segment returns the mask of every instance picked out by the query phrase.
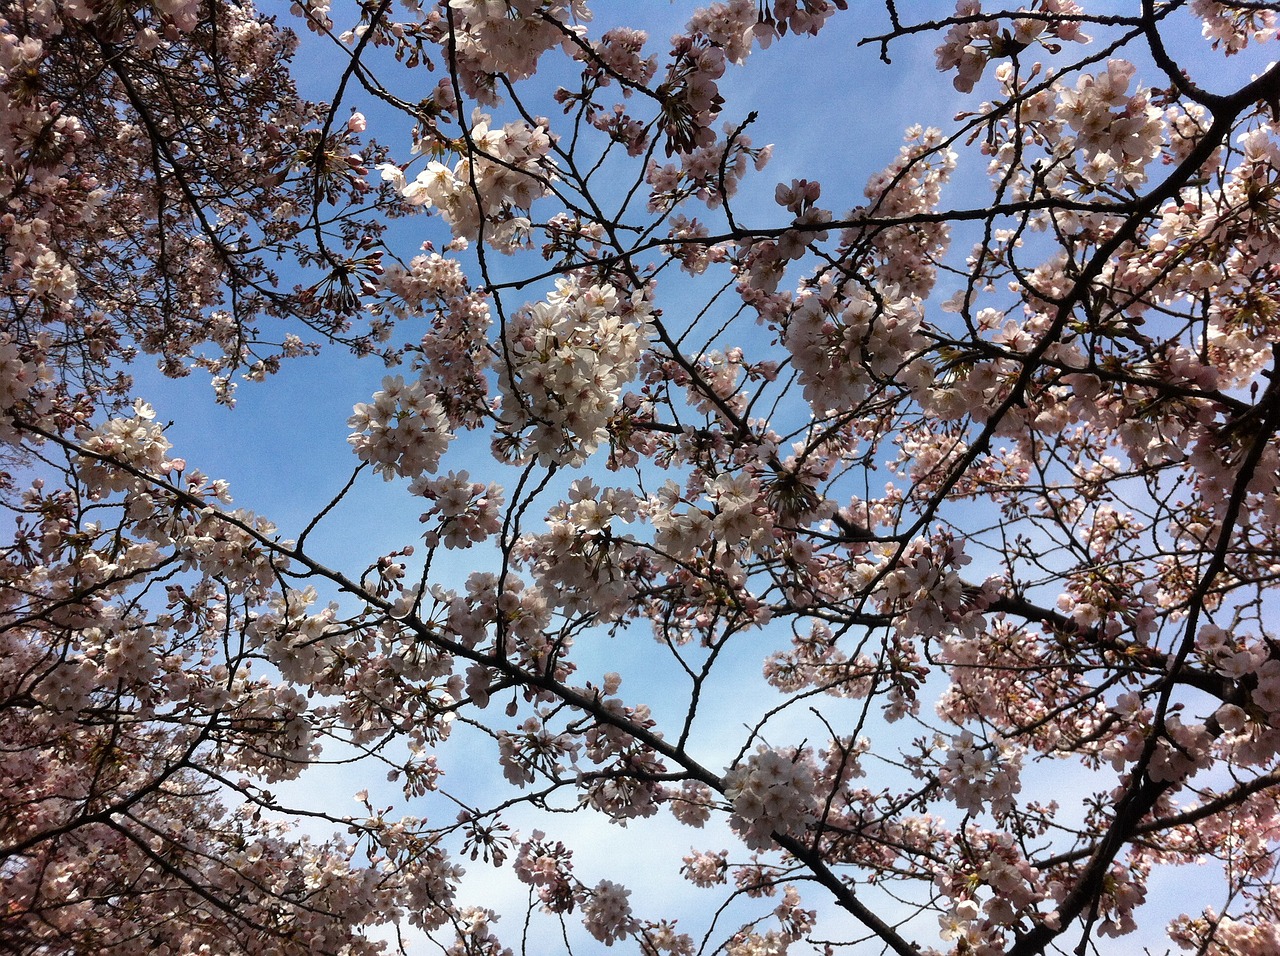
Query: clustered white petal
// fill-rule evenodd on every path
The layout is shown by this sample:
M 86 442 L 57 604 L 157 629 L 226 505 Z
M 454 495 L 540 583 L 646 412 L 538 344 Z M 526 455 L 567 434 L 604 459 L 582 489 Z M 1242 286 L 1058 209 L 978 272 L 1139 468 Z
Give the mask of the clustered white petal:
M 815 818 L 817 809 L 816 780 L 814 769 L 806 753 L 784 752 L 762 746 L 725 775 L 725 794 L 735 809 L 730 823 L 749 848 L 764 851 L 773 846 L 773 832 L 789 836 L 799 834 Z
M 375 466 L 375 470 L 388 480 L 396 476 L 415 478 L 424 472 L 434 473 L 438 463 L 453 437 L 441 404 L 435 395 L 428 394 L 420 382 L 406 384 L 402 375 L 384 377 L 382 389 L 374 394 L 372 404 L 358 403 L 347 423 L 355 430 L 348 439 L 359 457 Z
M 631 908 L 628 899 L 631 891 L 608 880 L 602 880 L 595 886 L 591 896 L 582 906 L 585 927 L 595 938 L 609 946 L 635 931 L 636 923 L 631 914 Z
M 584 286 L 564 278 L 547 298 L 523 311 L 510 322 L 505 345 L 508 367 L 500 373 L 503 429 L 513 434 L 529 429 L 534 452 L 541 463 L 580 465 L 608 440 L 608 423 L 618 407 L 621 390 L 635 376 L 641 351 L 647 338 L 648 305 L 640 294 L 625 300 L 614 287 L 597 285 Z

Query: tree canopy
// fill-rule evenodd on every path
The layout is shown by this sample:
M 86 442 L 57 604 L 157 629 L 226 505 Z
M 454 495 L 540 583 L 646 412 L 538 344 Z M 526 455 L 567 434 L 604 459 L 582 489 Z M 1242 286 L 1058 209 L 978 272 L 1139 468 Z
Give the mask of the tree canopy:
M 243 0 L 3 0 L 0 15 L 0 748 L 0 949 L 16 954 L 518 954 L 598 949 L 683 955 L 1128 953 L 1133 945 L 1219 956 L 1280 953 L 1280 66 L 1273 64 L 1277 3 L 1198 0 L 929 5 L 792 0 L 637 5 L 571 0 L 302 0 L 270 17 Z M 146 382 L 198 377 L 216 404 L 276 389 L 283 365 L 340 359 L 386 374 L 375 391 L 351 395 L 345 472 L 331 489 L 302 462 L 279 480 L 304 484 L 309 517 L 281 524 L 169 438 L 178 408 L 149 405 Z M 841 128 L 868 144 L 884 130 L 877 85 L 788 85 L 785 68 L 832 38 L 851 72 L 907 84 L 921 115 L 893 154 L 763 141 L 756 130 Z M 675 849 L 665 865 L 580 866 L 589 845 L 620 828 Z M 418 524 L 346 536 L 337 556 L 315 543 L 340 522 L 378 523 L 359 503 L 369 488 L 405 499 Z M 329 766 L 368 781 L 355 795 L 308 799 L 306 781 Z M 495 907 L 486 874 L 523 886 L 524 905 Z M 783 69 L 767 91 L 738 80 L 766 57 Z

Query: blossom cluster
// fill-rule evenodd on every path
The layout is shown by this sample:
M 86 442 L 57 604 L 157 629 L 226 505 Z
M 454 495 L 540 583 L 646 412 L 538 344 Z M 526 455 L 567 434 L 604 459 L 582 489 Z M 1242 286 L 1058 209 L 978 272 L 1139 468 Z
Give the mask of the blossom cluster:
M 919 302 L 912 297 L 893 297 L 893 289 L 877 294 L 852 280 L 843 287 L 801 297 L 788 316 L 784 342 L 794 359 L 806 397 L 816 415 L 825 415 L 860 402 L 881 384 L 896 378 L 899 370 L 924 350 Z
M 603 620 L 613 620 L 623 616 L 635 592 L 624 572 L 627 564 L 636 555 L 636 548 L 614 531 L 618 523 L 633 521 L 637 516 L 638 502 L 635 493 L 621 488 L 600 489 L 591 479 L 576 479 L 570 486 L 568 499 L 547 511 L 547 532 L 528 536 L 518 542 L 517 553 L 533 567 L 540 586 L 560 607 L 570 611 L 588 613 Z
M 553 0 L 536 3 L 531 0 L 518 0 L 514 4 L 502 0 L 449 0 L 448 6 L 457 17 L 457 55 L 462 67 L 460 73 L 468 92 L 483 102 L 493 97 L 490 86 L 494 74 L 505 74 L 516 80 L 533 75 L 541 55 L 583 32 L 577 24 L 590 21 L 591 13 L 586 0 Z
M 29 422 L 38 421 L 52 406 L 52 397 L 44 395 L 42 386 L 51 376 L 47 368 L 35 356 L 25 357 L 17 346 L 8 336 L 0 335 L 0 439 L 7 441 L 16 441 L 18 437 L 11 424 L 11 414 L 22 403 L 30 403 L 32 407 L 23 409 L 23 418 Z
M 521 311 L 508 324 L 503 342 L 508 367 L 499 375 L 503 430 L 514 437 L 529 429 L 528 449 L 539 461 L 579 466 L 609 439 L 609 424 L 619 404 L 622 388 L 635 376 L 641 351 L 648 336 L 649 307 L 640 293 L 627 298 L 612 286 L 586 285 L 564 278 L 546 298 Z
M 486 539 L 498 531 L 503 500 L 502 488 L 495 483 L 486 484 L 471 481 L 467 471 L 451 472 L 439 479 L 430 479 L 420 476 L 411 483 L 410 491 L 434 502 L 434 506 L 420 517 L 425 524 L 438 517 L 437 526 L 423 534 L 428 546 L 434 546 L 443 543 L 446 548 L 466 548 Z
M 81 455 L 81 473 L 91 496 L 105 497 L 113 492 L 145 488 L 152 477 L 163 476 L 181 467 L 179 459 L 169 459 L 165 454 L 172 446 L 164 436 L 163 428 L 154 422 L 155 409 L 140 399 L 134 402 L 131 418 L 113 418 L 94 429 L 85 429 L 79 437 L 83 451 Z
M 347 425 L 354 429 L 348 440 L 361 460 L 370 463 L 387 481 L 397 476 L 416 478 L 425 472 L 434 473 L 441 457 L 454 437 L 440 402 L 436 396 L 427 392 L 421 381 L 405 382 L 402 375 L 384 377 L 382 389 L 375 393 L 371 404 L 357 403 Z
M 999 19 L 981 17 L 981 0 L 958 0 L 955 11 L 958 22 L 948 30 L 944 43 L 936 49 L 937 68 L 943 72 L 957 71 L 953 81 L 957 91 L 971 92 L 991 59 L 1017 55 L 1021 50 L 1036 43 L 1045 43 L 1045 37 L 1083 43 L 1090 39 L 1080 32 L 1079 15 L 1083 13 L 1081 6 L 1072 0 L 1036 0 L 1027 11 L 1042 15 L 1014 19 L 1010 28 L 1003 28 Z M 1054 14 L 1065 15 L 1059 20 Z
M 548 162 L 552 142 L 545 128 L 522 123 L 509 123 L 499 129 L 491 128 L 489 118 L 479 114 L 467 135 L 469 143 L 468 155 L 451 169 L 438 160 L 430 160 L 411 182 L 400 167 L 388 162 L 379 166 L 382 178 L 398 191 L 406 204 L 413 207 L 436 208 L 450 226 L 456 239 L 473 241 L 480 238 L 500 249 L 513 252 L 523 241 L 530 221 L 516 212 L 529 209 L 533 202 L 547 193 L 554 173 Z
M 607 946 L 632 934 L 637 928 L 628 899 L 632 892 L 609 880 L 602 880 L 592 889 L 589 897 L 583 904 L 584 924 L 591 935 Z
M 735 810 L 730 823 L 749 848 L 760 850 L 773 846 L 774 833 L 796 837 L 816 818 L 817 798 L 815 772 L 806 753 L 789 754 L 762 746 L 725 774 L 725 794 Z
M 978 813 L 988 810 L 998 817 L 1012 810 L 1015 796 L 1021 788 L 1020 779 L 1022 747 L 1002 740 L 989 745 L 979 745 L 970 731 L 966 730 L 953 739 L 939 771 L 939 778 L 945 790 L 960 808 L 970 813 Z
M 1125 60 L 1109 60 L 1106 73 L 1080 76 L 1075 89 L 1063 92 L 1058 112 L 1075 134 L 1074 148 L 1081 150 L 1084 163 L 1079 170 L 1085 181 L 1094 184 L 1113 179 L 1118 185 L 1132 187 L 1146 182 L 1146 166 L 1159 155 L 1164 138 L 1163 111 L 1150 102 L 1150 93 L 1141 89 L 1130 95 L 1128 90 L 1136 68 Z

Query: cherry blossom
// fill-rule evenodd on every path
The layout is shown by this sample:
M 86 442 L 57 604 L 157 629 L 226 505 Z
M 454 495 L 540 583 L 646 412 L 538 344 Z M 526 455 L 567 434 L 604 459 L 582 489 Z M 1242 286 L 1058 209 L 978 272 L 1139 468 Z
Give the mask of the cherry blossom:
M 1273 3 L 1142 2 L 1128 9 L 1064 0 L 921 10 L 837 0 L 715 0 L 644 12 L 575 0 L 453 0 L 356 5 L 299 2 L 277 22 L 247 4 L 18 2 L 0 20 L 0 499 L 6 517 L 0 575 L 0 941 L 15 953 L 444 953 L 484 956 L 603 945 L 648 954 L 776 954 L 844 948 L 955 955 L 1182 948 L 1216 956 L 1273 954 L 1280 915 L 1280 641 L 1275 584 L 1280 542 L 1280 342 L 1276 15 Z M 201 414 L 177 381 L 196 372 L 216 404 L 272 395 L 285 362 L 352 410 L 323 423 L 307 401 L 278 406 L 308 454 L 285 464 L 230 442 L 263 482 L 229 481 L 201 470 L 220 453 L 190 436 Z M 864 76 L 901 77 L 920 110 L 902 121 Z M 833 42 L 850 82 L 800 86 L 813 64 Z M 327 105 L 303 100 L 290 78 L 295 61 L 330 85 Z M 866 145 L 838 156 L 826 134 L 839 123 Z M 354 801 L 315 782 L 356 774 Z M 643 844 L 643 863 L 612 848 L 617 833 Z

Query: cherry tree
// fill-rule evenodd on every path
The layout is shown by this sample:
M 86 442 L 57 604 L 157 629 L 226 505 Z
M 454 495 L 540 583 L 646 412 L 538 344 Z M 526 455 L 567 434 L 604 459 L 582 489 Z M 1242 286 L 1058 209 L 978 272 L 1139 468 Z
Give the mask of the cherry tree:
M 1280 304 L 1280 68 L 1270 64 L 1276 3 L 1034 1 L 1013 10 L 961 0 L 953 12 L 830 0 L 732 0 L 661 10 L 662 36 L 592 19 L 626 14 L 585 0 L 299 2 L 288 15 L 304 40 L 247 3 L 12 0 L 0 9 L 0 428 L 6 544 L 0 568 L 0 947 L 12 953 L 366 953 L 441 949 L 463 956 L 603 945 L 649 954 L 1128 952 L 1134 938 L 1214 956 L 1280 951 L 1280 640 L 1274 584 L 1280 564 Z M 149 362 L 171 377 L 204 376 L 223 405 L 321 347 L 387 366 L 380 389 L 351 397 L 347 478 L 299 526 L 278 528 L 178 449 L 130 375 Z M 808 179 L 770 175 L 788 147 L 752 139 L 767 103 L 731 101 L 734 74 L 834 33 L 887 75 L 917 69 L 921 102 L 961 102 L 939 125 L 908 127 L 894 157 L 831 157 Z M 333 562 L 313 544 L 369 487 L 406 496 L 421 519 L 391 551 Z M 690 850 L 662 873 L 580 868 L 566 821 L 678 833 Z M 357 765 L 372 783 L 350 804 L 306 804 L 293 783 L 331 763 Z M 327 104 L 300 97 L 289 69 L 300 41 L 332 69 Z M 499 912 L 471 889 L 494 867 L 527 887 L 524 911 Z M 644 881 L 682 882 L 701 919 L 642 908 Z M 836 90 L 816 110 L 853 124 L 856 91 Z M 1156 901 L 1169 873 L 1196 890 Z M 467 769 L 484 764 L 507 785 L 500 793 Z

